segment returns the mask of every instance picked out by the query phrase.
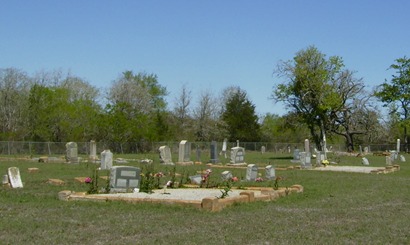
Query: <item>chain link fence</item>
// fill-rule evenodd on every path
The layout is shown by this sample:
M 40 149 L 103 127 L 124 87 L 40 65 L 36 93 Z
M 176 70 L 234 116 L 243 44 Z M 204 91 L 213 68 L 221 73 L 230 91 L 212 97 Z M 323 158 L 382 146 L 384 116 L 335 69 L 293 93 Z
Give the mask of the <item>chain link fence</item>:
M 0 155 L 28 155 L 26 156 L 42 155 L 53 156 L 66 154 L 66 146 L 67 142 L 33 142 L 11 141 L 0 141 Z M 168 145 L 173 153 L 177 153 L 179 148 L 179 142 L 172 141 L 164 142 L 150 142 L 142 141 L 140 142 L 96 142 L 97 149 L 97 153 L 101 152 L 106 149 L 110 149 L 113 153 L 120 154 L 137 154 L 158 153 L 159 146 Z M 261 152 L 263 146 L 265 148 L 265 152 L 282 153 L 292 153 L 294 149 L 304 149 L 304 143 L 282 143 L 260 142 L 240 142 L 238 146 L 245 148 L 246 151 L 252 151 Z M 360 148 L 364 149 L 366 147 L 369 152 L 378 152 L 383 151 L 396 150 L 396 144 L 370 144 L 372 145 L 356 146 L 356 151 L 359 151 Z M 211 146 L 211 142 L 191 142 L 191 150 L 195 152 L 199 149 L 203 152 L 209 151 Z M 90 142 L 77 142 L 78 154 L 86 155 L 90 155 Z M 328 149 L 332 151 L 346 151 L 344 145 L 333 144 L 329 144 Z M 238 142 L 227 142 L 227 149 L 237 146 Z M 222 149 L 223 142 L 217 142 L 217 148 Z M 404 146 L 403 144 L 401 149 L 404 150 Z

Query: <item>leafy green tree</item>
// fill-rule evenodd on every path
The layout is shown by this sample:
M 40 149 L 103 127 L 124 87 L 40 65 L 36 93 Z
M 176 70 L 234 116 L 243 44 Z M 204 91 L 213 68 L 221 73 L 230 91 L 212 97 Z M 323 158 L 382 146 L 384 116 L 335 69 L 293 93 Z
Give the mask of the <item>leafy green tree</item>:
M 362 80 L 354 78 L 353 73 L 348 70 L 343 70 L 344 65 L 342 59 L 337 56 L 332 56 L 328 58 L 315 47 L 311 46 L 306 49 L 298 52 L 293 60 L 280 63 L 276 72 L 278 76 L 284 78 L 284 82 L 275 85 L 272 95 L 272 99 L 276 102 L 283 102 L 300 120 L 300 122 L 306 124 L 309 129 L 312 138 L 319 150 L 323 150 L 326 146 L 326 138 L 336 134 L 340 135 L 344 137 L 349 151 L 353 151 L 353 136 L 357 134 L 366 134 L 369 130 L 364 124 L 367 122 L 359 119 L 363 117 L 365 112 L 370 112 L 367 107 L 369 103 L 364 103 L 368 100 L 364 92 L 364 86 Z M 358 108 L 357 100 L 363 101 Z
M 7 68 L 5 69 L 0 69 L 0 139 L 7 140 L 24 140 L 27 133 L 26 126 L 27 121 L 25 115 L 28 101 L 29 87 L 30 83 L 29 78 L 24 72 L 14 68 Z
M 262 118 L 261 127 L 261 141 L 264 142 L 289 143 L 303 142 L 303 140 L 309 137 L 309 132 L 304 124 L 300 124 L 295 114 L 289 114 L 282 116 L 277 115 L 268 113 Z
M 260 126 L 258 122 L 258 117 L 255 112 L 255 107 L 247 97 L 246 92 L 242 90 L 238 87 L 234 88 L 236 89 L 231 89 L 229 95 L 226 100 L 225 107 L 221 117 L 227 127 L 226 129 L 228 133 L 228 141 L 234 141 L 239 140 L 245 142 L 255 142 L 260 141 Z
M 400 116 L 400 124 L 403 128 L 404 132 L 404 139 L 406 150 L 407 152 L 409 149 L 408 133 L 407 130 L 410 124 L 410 68 L 410 59 L 405 57 L 396 59 L 394 64 L 390 65 L 390 69 L 394 69 L 397 73 L 392 76 L 390 83 L 387 80 L 382 84 L 376 88 L 375 95 L 377 97 L 384 103 L 384 106 L 388 106 L 392 104 L 397 104 L 389 109 L 394 109 L 389 112 L 391 113 L 398 113 Z

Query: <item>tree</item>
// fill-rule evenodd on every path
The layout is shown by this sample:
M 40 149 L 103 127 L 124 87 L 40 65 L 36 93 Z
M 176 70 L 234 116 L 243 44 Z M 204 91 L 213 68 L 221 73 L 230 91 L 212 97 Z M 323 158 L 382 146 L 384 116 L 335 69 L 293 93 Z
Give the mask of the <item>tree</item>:
M 215 99 L 210 91 L 206 91 L 201 93 L 197 106 L 193 112 L 194 124 L 196 140 L 199 141 L 208 141 L 215 140 L 215 137 L 218 136 L 217 125 L 218 121 L 216 115 L 217 110 L 216 109 L 216 103 Z
M 362 95 L 364 87 L 361 79 L 355 79 L 352 72 L 348 70 L 343 70 L 344 65 L 342 59 L 337 56 L 332 56 L 328 58 L 315 47 L 311 46 L 306 49 L 298 52 L 292 61 L 281 62 L 275 72 L 279 77 L 284 78 L 284 82 L 280 83 L 275 86 L 271 97 L 276 102 L 284 102 L 287 107 L 308 127 L 312 138 L 319 150 L 324 150 L 326 146 L 326 137 L 335 134 L 341 135 L 345 137 L 348 150 L 353 150 L 353 135 L 366 133 L 363 121 L 359 121 L 359 108 L 354 102 L 355 97 L 362 101 L 367 100 Z M 367 104 L 365 103 L 361 105 L 361 115 L 367 110 L 363 110 Z
M 28 76 L 23 72 L 14 68 L 9 68 L 5 69 L 0 69 L 0 138 L 7 140 L 15 140 L 16 138 L 23 139 L 27 134 L 25 126 L 27 121 L 25 116 L 28 100 L 29 88 L 30 82 Z
M 242 90 L 238 87 L 234 88 L 236 89 L 229 88 L 225 91 L 228 91 L 227 95 L 228 94 L 225 105 L 225 109 L 222 113 L 221 117 L 227 127 L 226 129 L 228 133 L 228 141 L 234 141 L 238 140 L 246 142 L 255 142 L 260 140 L 260 126 L 258 123 L 258 117 L 255 112 L 255 107 L 247 97 L 246 92 Z
M 192 126 L 193 126 L 191 111 L 190 107 L 192 99 L 191 91 L 187 87 L 186 85 L 183 85 L 180 92 L 179 96 L 175 99 L 173 113 L 173 126 L 175 133 L 179 135 L 180 138 L 189 139 L 193 140 Z
M 390 83 L 385 80 L 385 82 L 377 87 L 375 92 L 375 96 L 379 98 L 384 104 L 384 106 L 388 106 L 394 104 L 397 106 L 391 107 L 390 113 L 398 113 L 400 116 L 400 123 L 404 131 L 404 135 L 405 149 L 407 153 L 409 150 L 409 145 L 407 129 L 410 123 L 409 117 L 410 109 L 410 59 L 405 57 L 396 59 L 394 64 L 391 65 L 390 68 L 396 70 L 396 74 L 392 75 Z

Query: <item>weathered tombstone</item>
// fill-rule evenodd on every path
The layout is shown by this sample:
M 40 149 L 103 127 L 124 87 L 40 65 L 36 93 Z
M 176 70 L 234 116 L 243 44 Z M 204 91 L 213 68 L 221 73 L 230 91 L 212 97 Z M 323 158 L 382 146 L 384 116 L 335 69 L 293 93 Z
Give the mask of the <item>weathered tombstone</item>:
M 225 172 L 224 170 L 221 174 L 221 177 L 223 181 L 227 181 L 231 179 L 232 179 L 233 176 L 231 172 L 227 170 Z
M 305 139 L 304 144 L 304 150 L 306 153 L 310 153 L 310 144 L 308 139 Z
M 97 149 L 96 142 L 93 140 L 91 140 L 90 143 L 90 154 L 89 159 L 93 161 L 97 160 Z
M 102 170 L 106 170 L 112 168 L 113 164 L 113 153 L 108 149 L 107 149 L 102 152 L 101 153 L 101 164 L 100 169 Z
M 318 151 L 317 154 L 316 160 L 316 164 L 317 166 L 321 166 L 323 161 L 326 160 L 326 156 L 325 152 L 321 151 Z
M 5 185 L 9 184 L 10 183 L 9 180 L 8 174 L 4 175 L 3 174 L 2 184 Z
M 181 163 L 185 164 L 188 163 L 193 163 L 190 158 L 191 150 L 191 143 L 186 140 L 182 140 L 179 145 L 179 155 L 178 162 Z
M 267 180 L 271 180 L 275 179 L 275 170 L 273 166 L 271 165 L 269 165 L 265 167 L 265 177 Z
M 250 164 L 247 166 L 246 179 L 248 181 L 255 181 L 257 177 L 258 173 L 258 167 L 254 164 Z
M 214 164 L 219 162 L 218 158 L 217 149 L 217 143 L 216 141 L 212 141 L 211 143 L 210 150 L 210 163 L 214 163 Z
M 189 176 L 190 182 L 191 180 L 191 183 L 195 184 L 199 184 L 197 185 L 201 184 L 202 180 L 202 175 L 198 174 L 199 175 Z
M 68 142 L 66 145 L 66 161 L 70 163 L 78 163 L 79 161 L 78 156 L 78 152 L 77 143 L 73 142 Z
M 299 152 L 299 158 L 301 165 L 302 168 L 305 168 L 306 160 L 306 152 Z
M 240 147 L 234 147 L 232 148 L 231 149 L 231 156 L 230 163 L 233 164 L 237 164 L 241 165 L 245 164 L 244 158 L 245 154 L 245 152 L 244 148 Z
M 301 167 L 305 169 L 310 169 L 312 167 L 311 160 L 311 156 L 310 152 L 300 152 L 300 157 Z
M 390 156 L 386 156 L 386 164 L 387 166 L 392 165 L 392 158 Z
M 400 139 L 397 139 L 397 143 L 396 148 L 397 153 L 401 152 L 400 151 Z
M 226 156 L 227 150 L 227 139 L 225 138 L 223 142 L 221 154 L 220 152 L 220 156 L 221 155 L 223 154 L 225 159 L 226 157 L 227 159 L 227 154 Z
M 365 155 L 369 153 L 369 147 L 365 146 L 367 147 L 364 147 L 364 153 Z
M 23 184 L 21 178 L 19 170 L 19 168 L 15 167 L 9 167 L 8 170 L 8 175 L 10 184 L 12 188 L 23 188 Z
M 390 155 L 391 161 L 392 162 L 398 159 L 398 152 L 396 151 L 390 151 Z
M 363 146 L 359 145 L 359 154 L 362 155 L 363 154 L 362 147 Z
M 406 160 L 404 156 L 402 155 L 400 155 L 400 161 L 402 162 L 406 162 Z
M 369 162 L 367 158 L 363 157 L 362 160 L 362 165 L 368 166 L 369 164 Z
M 174 165 L 174 163 L 172 161 L 172 157 L 170 148 L 167 146 L 161 146 L 160 148 L 159 146 L 160 162 L 161 163 L 165 165 Z
M 266 152 L 266 148 L 267 147 L 263 146 L 261 148 L 261 154 L 264 154 Z
M 134 190 L 135 188 L 139 189 L 140 185 L 141 178 L 140 174 L 141 174 L 140 168 L 136 167 L 128 166 L 115 166 L 111 168 L 110 173 L 110 192 L 125 192 Z
M 295 148 L 297 149 L 294 149 L 293 156 L 293 160 L 295 161 L 299 161 L 300 159 L 300 153 L 299 149 Z

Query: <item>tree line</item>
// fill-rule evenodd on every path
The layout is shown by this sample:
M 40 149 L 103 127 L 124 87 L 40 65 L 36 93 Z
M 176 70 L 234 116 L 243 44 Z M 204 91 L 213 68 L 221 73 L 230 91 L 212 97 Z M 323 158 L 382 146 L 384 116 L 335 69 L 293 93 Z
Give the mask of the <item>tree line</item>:
M 365 143 L 388 143 L 402 137 L 407 145 L 407 135 L 408 113 L 410 98 L 410 61 L 406 57 L 398 59 L 390 68 L 397 71 L 390 82 L 386 80 L 373 91 L 366 91 L 363 80 L 355 77 L 355 73 L 345 68 L 341 57 L 333 56 L 328 58 L 315 47 L 311 46 L 296 53 L 293 60 L 279 62 L 275 71 L 277 78 L 274 84 L 271 98 L 273 102 L 283 102 L 289 111 L 283 117 L 275 114 L 256 115 L 255 106 L 245 91 L 238 86 L 225 87 L 218 95 L 205 90 L 194 100 L 191 90 L 186 85 L 182 86 L 172 105 L 167 104 L 166 99 L 169 94 L 165 86 L 161 85 L 156 75 L 143 72 L 125 71 L 104 90 L 97 88 L 78 76 L 60 71 L 40 72 L 32 76 L 16 68 L 0 68 L 0 141 L 81 142 L 92 140 L 107 142 L 173 141 L 184 139 L 192 141 L 221 141 L 226 138 L 232 142 L 239 140 L 243 142 L 301 142 L 306 138 L 312 139 L 318 149 L 324 149 L 326 142 L 340 143 L 345 142 L 348 151 L 353 151 L 356 144 Z M 391 112 L 388 119 L 381 118 L 380 111 L 375 105 L 375 101 L 382 102 Z

